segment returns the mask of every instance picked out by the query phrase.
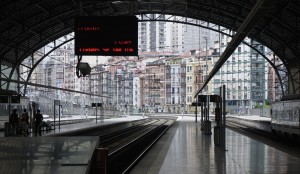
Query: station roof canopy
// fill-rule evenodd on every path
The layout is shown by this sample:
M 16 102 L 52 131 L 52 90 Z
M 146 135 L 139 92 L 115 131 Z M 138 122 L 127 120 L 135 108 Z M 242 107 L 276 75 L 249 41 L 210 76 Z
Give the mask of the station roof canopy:
M 43 46 L 69 33 L 74 32 L 74 16 L 116 16 L 149 14 L 153 13 L 158 14 L 166 14 L 180 16 L 197 19 L 222 26 L 234 31 L 237 31 L 239 27 L 246 18 L 252 9 L 258 1 L 256 0 L 140 0 L 134 1 L 130 0 L 124 1 L 89 0 L 2 0 L 0 2 L 0 56 L 1 64 L 10 66 L 14 66 L 19 64 L 27 57 Z M 300 36 L 300 8 L 298 0 L 274 0 L 268 13 L 260 19 L 248 35 L 248 37 L 255 39 L 275 52 L 286 65 L 300 64 L 300 44 L 299 40 Z

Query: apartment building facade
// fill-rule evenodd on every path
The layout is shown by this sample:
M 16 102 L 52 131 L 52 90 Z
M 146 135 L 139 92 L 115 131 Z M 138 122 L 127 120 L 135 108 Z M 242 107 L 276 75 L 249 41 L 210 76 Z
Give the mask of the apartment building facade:
M 218 72 L 212 79 L 214 85 L 212 89 L 212 94 L 218 94 L 220 85 L 226 85 L 226 92 L 227 108 L 231 113 L 244 114 L 249 113 L 249 109 L 253 108 L 258 105 L 262 105 L 267 98 L 267 63 L 263 57 L 257 51 L 242 43 L 241 43 L 231 56 L 228 59 Z M 221 34 L 220 47 L 220 54 L 224 51 L 231 39 L 230 37 Z M 255 41 L 249 38 L 247 38 L 243 41 L 246 42 L 264 54 L 265 49 L 262 45 Z M 210 56 L 213 64 L 219 59 L 219 56 L 211 54 Z

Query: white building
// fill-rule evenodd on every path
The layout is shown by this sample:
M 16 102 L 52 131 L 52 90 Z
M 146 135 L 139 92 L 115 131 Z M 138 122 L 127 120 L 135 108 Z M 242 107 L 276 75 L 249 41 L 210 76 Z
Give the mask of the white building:
M 166 25 L 166 38 L 165 51 L 171 52 L 174 54 L 179 54 L 183 53 L 184 49 L 184 44 L 185 46 L 184 39 L 184 25 L 180 23 L 174 23 L 168 22 Z M 176 18 L 175 16 L 174 18 Z
M 139 22 L 138 27 L 139 35 L 138 40 L 139 38 L 138 43 L 139 51 L 142 52 L 171 52 L 174 54 L 179 54 L 183 52 L 184 52 L 184 25 L 180 23 L 167 22 L 161 21 L 156 21 L 158 22 L 152 21 L 154 22 Z M 163 16 L 156 14 L 151 14 L 153 18 L 163 19 Z M 175 18 L 177 17 L 172 17 Z
M 166 45 L 165 40 L 166 36 L 166 32 L 165 27 L 166 29 L 166 22 L 139 22 L 138 27 L 139 34 L 138 41 L 138 46 L 139 51 L 144 52 L 151 52 L 160 51 L 162 52 Z M 159 17 L 159 15 L 157 14 L 151 14 L 153 18 L 155 17 Z
M 140 86 L 140 77 L 138 76 L 134 76 L 133 79 L 133 108 L 141 108 L 140 93 L 141 95 L 140 89 L 141 91 Z
M 206 47 L 206 39 L 205 39 L 206 37 L 208 42 L 207 44 L 208 48 L 213 47 L 214 45 L 214 41 L 217 40 L 218 40 L 219 34 L 217 32 L 203 28 L 197 26 L 189 25 L 184 25 L 183 28 L 184 28 L 183 33 L 184 37 L 183 41 L 184 45 L 184 52 L 188 52 L 192 50 L 198 50 L 202 48 Z
M 212 80 L 213 82 L 213 93 L 218 94 L 220 84 L 226 84 L 226 98 L 228 106 L 227 107 L 230 112 L 234 113 L 243 114 L 248 112 L 252 108 L 263 103 L 267 98 L 267 63 L 264 58 L 255 51 L 246 45 L 241 43 L 231 56 L 228 59 Z M 264 54 L 265 49 L 262 45 L 255 41 L 248 38 L 243 40 L 259 50 Z M 222 53 L 232 38 L 221 34 L 221 45 L 220 49 Z M 213 66 L 217 62 L 218 56 L 213 57 Z
M 186 76 L 186 72 L 185 68 L 186 68 L 185 62 L 183 62 L 182 58 L 178 58 L 174 59 L 170 59 L 166 61 L 166 65 L 170 65 L 170 71 L 169 69 L 170 74 L 169 79 L 167 74 L 166 83 L 166 102 L 167 110 L 164 111 L 166 112 L 177 113 L 181 113 L 184 108 L 186 103 L 186 82 L 185 80 Z

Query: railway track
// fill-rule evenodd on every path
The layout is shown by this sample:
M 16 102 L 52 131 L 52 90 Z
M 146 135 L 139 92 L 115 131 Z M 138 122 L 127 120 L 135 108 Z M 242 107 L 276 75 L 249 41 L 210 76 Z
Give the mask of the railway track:
M 128 173 L 131 169 L 139 160 L 155 143 L 168 129 L 176 120 L 175 119 L 159 118 L 150 118 L 152 119 L 147 119 L 143 122 L 120 130 L 105 134 L 99 135 L 100 131 L 88 132 L 85 131 L 81 133 L 77 132 L 76 136 L 95 136 L 96 133 L 99 138 L 98 148 L 104 148 L 108 149 L 107 166 L 107 173 L 115 174 L 124 173 Z M 90 173 L 98 173 L 97 169 L 93 166 L 95 163 L 91 161 L 91 168 Z M 96 156 L 91 159 L 95 160 Z
M 117 131 L 107 134 L 99 136 L 100 141 L 99 146 L 102 147 L 112 146 L 113 143 L 117 141 L 119 141 L 124 138 L 127 139 L 129 139 L 127 138 L 136 134 L 138 134 L 142 131 L 148 128 L 154 126 L 152 125 L 158 122 L 158 120 L 151 120 L 148 122 L 146 122 L 142 124 L 132 126 L 128 128 L 127 128 Z
M 153 127 L 146 130 L 139 134 L 136 134 L 136 136 L 132 137 L 125 143 L 120 147 L 109 153 L 108 160 L 108 173 L 114 174 L 121 173 L 128 173 L 131 169 L 137 162 L 155 143 L 168 129 L 174 122 L 175 121 L 166 120 L 164 121 L 160 121 L 160 123 Z

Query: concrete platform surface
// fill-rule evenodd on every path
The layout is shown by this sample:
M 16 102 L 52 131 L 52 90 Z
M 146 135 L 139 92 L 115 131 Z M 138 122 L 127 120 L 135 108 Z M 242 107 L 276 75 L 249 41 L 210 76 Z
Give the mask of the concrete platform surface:
M 229 129 L 226 129 L 226 151 L 214 145 L 214 134 L 210 135 L 204 135 L 200 128 L 200 122 L 196 123 L 192 117 L 179 117 L 177 124 L 165 135 L 159 141 L 147 154 L 132 171 L 131 174 L 145 173 L 152 174 L 154 173 L 165 174 L 245 174 L 272 173 L 276 174 L 280 173 L 287 174 L 300 173 L 300 159 L 257 141 L 233 131 Z
M 86 173 L 90 159 L 99 140 L 99 136 L 61 137 L 54 137 L 50 136 L 53 135 L 87 128 L 96 127 L 107 125 L 112 125 L 118 123 L 130 122 L 144 118 L 136 115 L 127 117 L 108 119 L 101 119 L 97 121 L 86 122 L 73 124 L 61 125 L 60 130 L 56 124 L 56 130 L 44 131 L 41 137 L 34 137 L 31 133 L 29 137 L 15 136 L 17 137 L 4 137 L 4 132 L 2 131 L 0 135 L 0 174 L 67 174 L 82 174 Z
M 95 148 L 98 141 L 98 137 L 10 137 L 6 138 L 0 138 L 0 173 L 3 174 L 63 174 L 69 173 L 76 174 L 83 174 L 87 171 L 90 159 L 93 153 Z
M 128 117 L 123 117 L 107 119 L 103 119 L 99 118 L 96 124 L 96 120 L 91 121 L 87 122 L 76 123 L 72 124 L 61 125 L 59 130 L 59 127 L 58 120 L 55 121 L 57 121 L 56 123 L 55 130 L 45 131 L 42 132 L 42 136 L 47 136 L 55 134 L 63 133 L 64 132 L 75 131 L 79 129 L 89 128 L 94 127 L 105 125 L 113 124 L 123 122 L 131 122 L 131 121 L 143 119 L 143 117 L 141 116 L 126 116 Z M 0 137 L 4 137 L 4 131 L 0 131 Z M 35 135 L 31 134 L 28 136 L 31 137 Z

